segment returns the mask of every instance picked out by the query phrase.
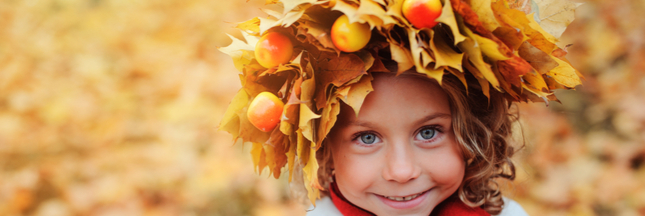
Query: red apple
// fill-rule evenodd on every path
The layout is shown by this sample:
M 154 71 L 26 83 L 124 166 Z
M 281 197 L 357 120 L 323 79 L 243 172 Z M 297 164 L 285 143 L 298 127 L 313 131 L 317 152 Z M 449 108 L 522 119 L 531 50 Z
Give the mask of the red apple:
M 249 106 L 247 113 L 247 117 L 251 124 L 252 124 L 261 131 L 268 132 L 272 131 L 279 123 L 282 115 L 284 104 L 277 96 L 269 92 L 262 92 L 255 97 Z
M 261 37 L 255 47 L 255 57 L 259 64 L 266 68 L 271 68 L 277 66 L 281 64 L 288 63 L 291 59 L 293 51 L 293 45 L 290 39 L 286 36 L 280 33 L 276 32 L 270 32 Z
M 435 20 L 441 15 L 442 9 L 442 5 L 440 0 L 404 0 L 402 7 L 402 11 L 405 18 L 415 27 L 420 29 L 423 28 L 430 28 L 434 27 L 437 23 Z

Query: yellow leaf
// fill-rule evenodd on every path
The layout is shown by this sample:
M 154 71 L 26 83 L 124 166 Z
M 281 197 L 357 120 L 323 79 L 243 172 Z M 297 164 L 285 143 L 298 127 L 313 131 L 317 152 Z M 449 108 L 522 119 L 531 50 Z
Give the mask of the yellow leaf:
M 244 107 L 242 111 L 239 116 L 240 122 L 240 126 L 239 135 L 243 140 L 245 142 L 251 142 L 264 143 L 269 139 L 270 135 L 270 133 L 261 131 L 253 125 L 250 122 L 247 117 L 246 111 L 247 112 L 248 107 Z
M 313 4 L 317 2 L 317 0 L 281 0 L 282 4 L 283 2 L 283 7 L 284 9 L 283 14 L 286 14 L 290 12 L 298 6 L 302 5 L 303 4 Z
M 427 68 L 430 63 L 434 63 L 435 62 L 434 57 L 431 56 L 430 53 L 427 48 L 421 51 L 421 62 L 424 68 Z
M 370 24 L 370 28 L 378 27 L 380 29 L 382 25 L 394 24 L 397 22 L 390 17 L 386 15 L 386 11 L 377 3 L 372 0 L 364 0 L 360 2 L 360 5 L 356 12 L 356 15 L 359 16 Z M 377 18 L 379 20 L 373 20 Z
M 287 159 L 289 174 L 288 181 L 291 182 L 293 178 L 293 170 L 295 163 L 295 159 L 297 147 L 297 143 L 295 143 L 291 141 L 290 143 L 289 141 L 289 149 L 287 153 Z
M 235 96 L 234 96 L 225 113 L 221 121 L 219 126 L 219 130 L 225 131 L 229 133 L 236 139 L 237 139 L 239 135 L 240 125 L 240 120 L 239 115 L 243 113 L 243 109 L 249 102 L 249 97 L 247 93 L 241 88 Z
M 307 161 L 308 160 L 304 160 L 305 158 L 309 158 L 310 150 L 312 142 L 308 140 L 303 136 L 302 131 L 303 130 L 300 129 L 296 130 L 297 140 L 297 146 L 296 153 L 298 158 L 299 158 L 302 166 L 306 165 Z
M 534 17 L 539 21 L 539 25 L 547 32 L 551 35 L 553 35 L 556 39 L 560 37 L 567 27 L 575 18 L 574 12 L 576 8 L 583 4 L 579 3 L 572 2 L 568 0 L 534 0 L 538 7 L 540 11 Z
M 448 66 L 456 69 L 463 73 L 462 62 L 464 53 L 458 53 L 449 45 L 448 41 L 451 41 L 445 35 L 438 33 L 440 34 L 431 34 L 431 50 L 433 51 L 436 63 L 434 69 L 438 69 L 440 67 L 444 66 Z
M 535 21 L 532 14 L 527 15 L 523 12 L 518 10 L 509 9 L 502 1 L 498 1 L 495 3 L 493 3 L 493 9 L 496 13 L 500 21 L 520 30 L 528 37 L 528 42 L 532 44 L 532 45 L 546 53 L 550 53 L 556 48 L 555 44 L 556 40 L 553 36 L 545 32 Z
M 496 28 L 500 26 L 496 19 L 492 9 L 491 6 L 491 0 L 472 0 L 474 1 L 470 1 L 470 5 L 473 11 L 476 13 L 484 28 L 491 32 L 495 30 Z
M 473 73 L 478 73 L 490 83 L 495 89 L 501 90 L 499 82 L 496 77 L 492 70 L 490 65 L 483 60 L 482 53 L 479 47 L 475 41 L 470 38 L 468 38 L 462 42 L 458 44 L 459 48 L 463 51 L 468 55 L 468 59 L 476 69 L 476 72 L 470 71 Z
M 467 81 L 465 76 L 465 72 L 456 70 L 457 69 L 451 68 L 447 68 L 447 69 L 450 73 L 454 75 L 461 81 L 465 88 L 468 93 L 468 86 Z
M 363 75 L 359 82 L 352 85 L 350 87 L 347 97 L 341 97 L 342 100 L 348 105 L 353 108 L 357 116 L 364 101 L 366 97 L 369 93 L 373 91 L 371 83 L 372 79 L 373 80 L 372 76 L 368 74 L 369 75 Z
M 545 39 L 554 44 L 558 41 L 556 37 L 549 33 L 544 30 L 533 18 L 534 14 L 530 14 L 526 15 L 528 22 L 529 20 L 528 26 L 532 29 L 536 31 L 542 35 Z M 534 37 L 528 36 L 532 38 Z
M 522 87 L 532 93 L 542 98 L 546 98 L 548 96 L 552 94 L 549 89 L 546 83 L 541 75 L 534 71 L 527 73 L 521 77 L 525 81 L 522 83 Z
M 260 19 L 256 17 L 250 20 L 244 22 L 238 23 L 239 24 L 235 27 L 237 28 L 244 31 L 249 31 L 255 33 L 259 33 L 260 29 L 259 27 L 260 23 Z
M 266 156 L 265 160 L 267 161 L 267 165 L 269 169 L 270 175 L 272 174 L 274 169 L 276 166 L 276 158 L 275 151 L 274 147 L 270 145 L 265 144 L 263 145 L 262 145 Z
M 546 75 L 549 76 L 557 82 L 569 88 L 573 88 L 578 85 L 582 84 L 580 79 L 575 69 L 568 63 L 564 61 L 557 58 L 551 58 L 554 60 L 560 65 L 547 73 Z
M 302 10 L 289 12 L 282 18 L 277 22 L 284 27 L 288 27 L 290 26 L 297 21 L 304 15 L 305 11 L 304 9 Z
M 248 33 L 244 31 L 241 32 L 247 41 L 245 42 L 232 36 L 228 34 L 227 35 L 231 38 L 232 42 L 229 46 L 217 48 L 222 52 L 230 56 L 233 60 L 235 66 L 238 71 L 243 71 L 244 66 L 248 64 L 255 58 L 253 52 L 255 48 L 255 45 L 259 39 L 256 37 L 252 36 Z
M 416 71 L 423 74 L 427 75 L 430 78 L 434 79 L 440 84 L 441 84 L 444 73 L 444 68 L 442 67 L 438 69 L 432 69 L 432 67 L 428 67 L 424 68 L 423 67 L 421 68 L 415 68 L 417 69 Z
M 400 73 L 406 71 L 411 68 L 415 65 L 413 58 L 410 52 L 407 48 L 400 44 L 391 40 L 390 41 L 390 49 L 391 55 L 393 60 L 397 62 L 398 67 L 397 72 Z
M 264 33 L 271 28 L 276 26 L 278 22 L 278 20 L 274 18 L 269 18 L 271 17 L 265 18 L 260 17 L 257 19 L 260 19 L 260 34 L 262 34 Z
M 336 123 L 337 117 L 340 111 L 340 104 L 337 97 L 332 97 L 325 108 L 323 108 L 321 115 L 318 131 L 318 136 L 319 138 L 316 145 L 319 149 L 323 141 L 330 131 L 335 123 Z
M 263 8 L 259 9 L 268 15 L 276 19 L 281 19 L 279 18 L 283 17 L 283 14 L 277 11 L 265 8 Z
M 322 188 L 318 182 L 318 172 L 319 166 L 316 157 L 316 148 L 310 148 L 310 153 L 308 159 L 307 165 L 303 169 L 305 176 L 305 186 L 308 192 L 308 198 L 310 199 L 311 203 L 315 205 L 315 201 L 320 195 L 318 190 Z
M 386 6 L 387 5 L 385 1 L 383 0 L 372 0 L 375 2 L 383 6 Z
M 321 117 L 320 116 L 320 115 L 315 114 L 306 104 L 301 104 L 300 106 L 300 110 L 299 127 L 302 131 L 303 136 L 309 140 L 312 141 L 316 141 L 313 136 L 314 134 L 314 124 L 313 120 Z
M 414 61 L 415 68 L 417 72 L 425 74 L 430 78 L 436 79 L 438 83 L 441 83 L 443 77 L 444 71 L 443 73 L 443 68 L 439 70 L 435 69 L 430 69 L 426 67 L 423 63 L 422 57 L 429 57 L 429 54 L 423 54 L 428 52 L 423 48 L 426 46 L 420 37 L 417 30 L 413 28 L 408 28 L 408 35 L 410 43 L 411 50 L 410 55 L 411 54 Z M 428 34 L 432 37 L 433 31 L 428 29 L 423 30 L 429 33 Z M 393 56 L 394 59 L 394 53 Z
M 408 21 L 404 17 L 402 13 L 402 8 L 404 0 L 392 0 L 388 6 L 386 14 L 391 16 L 395 19 L 401 22 L 407 26 L 409 26 L 411 27 Z
M 422 40 L 419 35 L 419 31 L 415 29 L 409 27 L 408 32 L 408 37 L 410 44 L 410 53 L 414 62 L 414 65 L 418 68 L 425 68 L 425 65 L 423 65 L 424 59 L 423 61 L 422 56 L 426 57 L 430 55 L 424 55 L 421 53 L 428 52 L 424 49 L 426 46 Z M 430 37 L 433 32 L 432 30 L 428 30 Z M 432 60 L 428 62 L 434 62 L 434 58 Z M 424 60 L 427 61 L 429 60 Z
M 262 172 L 262 169 L 258 170 L 259 167 L 260 169 L 260 158 L 262 154 L 262 150 L 263 152 L 264 150 L 262 147 L 262 143 L 253 143 L 253 147 L 251 149 L 251 156 L 253 159 L 253 168 L 255 171 L 256 172 Z
M 359 18 L 356 14 L 358 10 L 358 7 L 345 2 L 341 0 L 338 0 L 335 5 L 332 9 L 333 10 L 339 11 L 346 15 L 347 15 L 348 19 L 350 23 L 359 22 L 358 18 Z
M 313 77 L 309 79 L 302 82 L 301 89 L 300 101 L 305 103 L 312 104 L 312 99 L 313 99 L 316 88 L 316 82 L 315 77 Z
M 507 60 L 511 58 L 504 55 L 504 54 L 500 52 L 499 48 L 499 44 L 492 40 L 478 35 L 474 33 L 467 28 L 464 28 L 465 31 L 467 35 L 475 41 L 475 46 L 477 46 L 485 56 L 491 59 L 492 60 L 500 61 L 501 60 Z
M 434 21 L 443 23 L 449 26 L 453 35 L 454 41 L 454 42 L 455 47 L 458 43 L 463 41 L 466 37 L 461 34 L 451 5 L 450 0 L 446 0 L 442 10 L 442 11 L 441 15 Z

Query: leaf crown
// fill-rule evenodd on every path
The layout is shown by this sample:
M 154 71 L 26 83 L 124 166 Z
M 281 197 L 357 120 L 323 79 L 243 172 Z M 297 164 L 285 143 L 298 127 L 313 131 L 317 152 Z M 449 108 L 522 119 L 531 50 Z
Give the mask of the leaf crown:
M 552 89 L 571 89 L 580 84 L 582 76 L 565 58 L 567 51 L 557 45 L 559 37 L 573 20 L 573 10 L 579 5 L 567 1 L 549 0 L 442 0 L 441 14 L 436 20 L 439 24 L 431 28 L 415 28 L 402 14 L 403 0 L 266 0 L 267 4 L 282 5 L 283 12 L 262 9 L 269 16 L 256 18 L 237 24 L 245 40 L 241 40 L 229 35 L 233 41 L 230 45 L 218 49 L 232 57 L 235 67 L 239 70 L 242 89 L 235 95 L 218 128 L 232 134 L 234 138 L 253 145 L 251 151 L 255 169 L 260 172 L 266 167 L 277 179 L 285 166 L 290 180 L 303 181 L 312 204 L 319 197 L 318 166 L 316 152 L 336 121 L 341 101 L 358 111 L 368 93 L 372 91 L 371 81 L 373 72 L 403 72 L 412 68 L 441 83 L 442 76 L 455 75 L 465 84 L 467 71 L 480 82 L 481 91 L 488 97 L 490 90 L 503 92 L 511 101 L 535 101 L 542 102 L 557 101 Z M 349 21 L 368 24 L 372 32 L 372 38 L 364 48 L 353 53 L 341 52 L 334 44 L 330 35 L 332 23 L 342 15 L 347 15 Z M 293 43 L 294 54 L 289 62 L 270 68 L 263 68 L 254 57 L 255 46 L 261 36 L 270 32 L 279 32 L 289 37 Z M 280 121 L 273 131 L 265 132 L 253 127 L 246 114 L 251 100 L 261 92 L 272 92 L 285 103 Z M 293 176 L 295 169 L 302 170 L 302 176 Z

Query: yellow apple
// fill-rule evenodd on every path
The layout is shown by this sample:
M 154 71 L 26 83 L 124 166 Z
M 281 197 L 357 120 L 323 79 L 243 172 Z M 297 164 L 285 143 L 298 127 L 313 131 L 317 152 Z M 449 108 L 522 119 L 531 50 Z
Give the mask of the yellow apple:
M 346 15 L 342 15 L 335 21 L 332 27 L 331 32 L 331 37 L 332 41 L 336 48 L 342 51 L 347 52 L 353 52 L 357 51 L 361 49 L 367 45 L 371 37 L 371 32 L 370 28 L 368 24 L 355 22 L 350 24 L 348 17 Z

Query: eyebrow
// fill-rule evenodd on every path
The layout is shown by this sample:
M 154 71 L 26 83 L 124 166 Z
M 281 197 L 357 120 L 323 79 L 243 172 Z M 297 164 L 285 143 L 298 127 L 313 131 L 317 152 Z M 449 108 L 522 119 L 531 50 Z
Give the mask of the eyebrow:
M 421 124 L 428 121 L 438 118 L 451 118 L 451 115 L 446 113 L 434 113 L 432 114 L 427 116 L 423 118 L 416 121 L 415 123 L 417 124 Z M 354 126 L 358 126 L 372 128 L 376 127 L 370 122 L 360 121 L 353 121 L 348 124 Z

